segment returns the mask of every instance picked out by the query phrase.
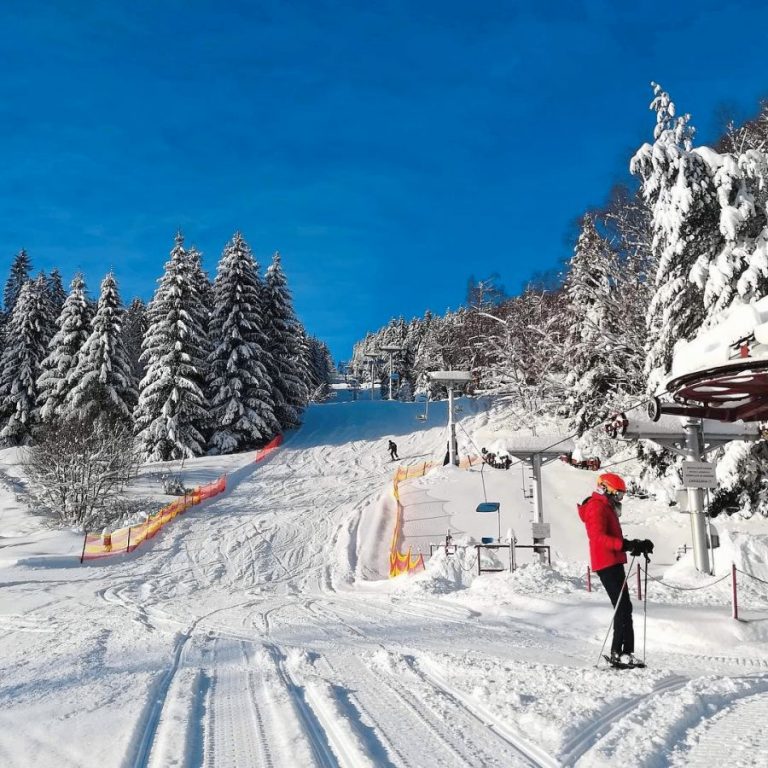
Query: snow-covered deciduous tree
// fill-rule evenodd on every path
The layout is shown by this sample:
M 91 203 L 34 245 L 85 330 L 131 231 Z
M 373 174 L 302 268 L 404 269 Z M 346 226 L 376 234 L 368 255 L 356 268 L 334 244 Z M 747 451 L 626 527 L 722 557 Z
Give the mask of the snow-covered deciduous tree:
M 193 261 L 183 246 L 183 236 L 179 232 L 157 289 L 147 311 L 148 329 L 144 338 L 142 359 L 146 365 L 146 374 L 141 382 L 138 405 L 135 411 L 135 429 L 141 452 L 148 461 L 163 461 L 198 456 L 205 450 L 205 433 L 208 423 L 208 402 L 205 395 L 204 373 L 206 366 L 205 358 L 209 345 L 205 327 L 205 308 L 197 286 Z
M 658 262 L 655 280 L 656 290 L 648 309 L 648 355 L 646 362 L 649 391 L 656 391 L 661 379 L 670 366 L 674 341 L 692 337 L 701 326 L 705 316 L 701 290 L 691 279 L 691 271 L 698 258 L 712 259 L 723 247 L 723 238 L 720 231 L 718 197 L 711 166 L 705 157 L 692 149 L 694 131 L 688 115 L 676 117 L 675 107 L 668 94 L 654 84 L 654 98 L 650 106 L 656 113 L 655 144 L 644 144 L 632 158 L 630 170 L 641 178 L 643 194 L 652 212 L 653 246 Z
M 69 390 L 66 401 L 59 409 L 59 415 L 65 418 L 76 417 L 85 421 L 110 423 L 117 422 L 130 422 L 132 412 L 136 402 L 136 392 L 122 334 L 122 324 L 124 314 L 115 277 L 110 271 L 102 281 L 95 314 L 92 320 L 90 333 L 80 349 L 76 365 L 68 378 L 67 386 Z
M 309 398 L 308 388 L 302 376 L 300 365 L 301 355 L 297 330 L 299 323 L 295 315 L 291 295 L 288 288 L 279 253 L 275 253 L 271 264 L 266 273 L 264 298 L 264 315 L 267 325 L 268 350 L 269 354 L 265 361 L 273 387 L 274 413 L 283 429 L 294 427 L 300 423 L 301 413 Z
M 52 312 L 46 287 L 42 280 L 24 282 L 16 299 L 7 330 L 6 341 L 0 361 L 0 440 L 9 445 L 17 445 L 29 442 L 36 419 L 38 394 L 37 381 L 50 337 Z
M 28 475 L 34 481 L 33 492 L 43 504 L 60 517 L 63 522 L 77 524 L 87 527 L 104 523 L 114 516 L 114 498 L 137 473 L 138 459 L 130 426 L 126 422 L 87 421 L 79 419 L 66 419 L 46 424 L 37 432 L 35 444 L 26 449 L 22 457 L 22 463 Z
M 265 331 L 266 324 L 262 299 L 264 288 L 259 277 L 257 264 L 249 247 L 239 232 L 224 248 L 213 285 L 214 307 L 210 322 L 212 350 L 209 360 L 208 386 L 214 430 L 211 439 L 212 448 L 221 453 L 229 453 L 247 448 L 267 441 L 279 431 L 280 424 L 274 410 L 272 395 L 274 387 L 267 371 L 275 366 L 268 359 L 268 341 Z
M 43 422 L 49 422 L 62 415 L 61 410 L 75 382 L 72 376 L 77 364 L 80 351 L 91 332 L 91 312 L 82 275 L 77 274 L 72 282 L 69 295 L 67 296 L 57 320 L 58 329 L 49 344 L 47 357 L 42 362 L 42 371 L 37 383 L 39 393 L 40 417 Z

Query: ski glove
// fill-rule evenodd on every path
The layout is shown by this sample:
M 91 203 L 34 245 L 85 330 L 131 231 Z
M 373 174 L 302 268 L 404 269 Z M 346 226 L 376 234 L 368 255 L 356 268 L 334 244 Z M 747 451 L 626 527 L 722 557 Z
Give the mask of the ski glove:
M 640 542 L 641 546 L 641 550 L 640 554 L 647 555 L 653 553 L 654 549 L 654 545 L 651 540 L 645 539 Z
M 653 553 L 654 546 L 652 541 L 635 539 L 631 540 L 623 539 L 622 551 L 627 551 L 631 556 L 635 557 Z

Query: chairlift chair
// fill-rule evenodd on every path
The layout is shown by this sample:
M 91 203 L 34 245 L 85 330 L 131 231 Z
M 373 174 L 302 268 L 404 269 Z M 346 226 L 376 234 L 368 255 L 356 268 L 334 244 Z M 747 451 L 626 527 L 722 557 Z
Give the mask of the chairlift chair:
M 429 394 L 425 401 L 425 410 L 423 414 L 419 414 L 416 416 L 417 420 L 422 421 L 427 421 L 428 417 Z
M 724 313 L 719 324 L 690 341 L 680 341 L 675 345 L 671 375 L 665 384 L 663 397 L 653 397 L 647 406 L 648 417 L 657 422 L 662 414 L 668 414 L 710 419 L 727 422 L 742 421 L 763 421 L 768 419 L 768 297 L 749 304 L 737 305 Z

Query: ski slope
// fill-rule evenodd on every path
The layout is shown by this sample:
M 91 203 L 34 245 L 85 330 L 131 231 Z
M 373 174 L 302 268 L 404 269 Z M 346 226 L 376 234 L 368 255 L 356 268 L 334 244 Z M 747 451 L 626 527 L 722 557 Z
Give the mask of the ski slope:
M 591 490 L 595 477 L 557 462 L 544 470 L 545 515 L 552 523 L 553 569 L 529 562 L 516 572 L 474 576 L 474 549 L 455 559 L 438 553 L 423 575 L 386 579 L 393 508 L 387 439 L 395 439 L 403 463 L 441 462 L 445 447 L 445 404 L 432 403 L 426 424 L 415 419 L 421 405 L 359 400 L 310 407 L 303 426 L 260 465 L 249 463 L 250 456 L 207 458 L 186 465 L 189 478 L 236 468 L 226 494 L 180 516 L 142 551 L 80 566 L 77 535 L 51 529 L 27 511 L 7 453 L 0 499 L 0 766 L 16 766 L 217 766 L 614 766 L 703 765 L 721 754 L 736 766 L 764 765 L 768 746 L 763 726 L 768 708 L 768 592 L 747 588 L 743 597 L 744 622 L 730 620 L 728 581 L 687 593 L 651 584 L 647 620 L 649 669 L 620 672 L 594 667 L 611 614 L 603 591 L 585 592 L 585 540 L 573 506 Z M 518 467 L 505 471 L 480 472 L 443 467 L 403 486 L 406 546 L 427 548 L 450 528 L 456 538 L 496 534 L 496 521 L 472 511 L 485 496 L 502 504 L 502 532 L 512 528 L 522 542 L 531 518 Z M 652 575 L 671 574 L 688 587 L 715 581 L 673 561 L 674 550 L 688 535 L 684 517 L 653 501 L 629 500 L 623 518 L 626 535 L 650 535 L 658 544 Z M 463 399 L 458 432 L 461 453 L 473 452 L 489 432 L 509 424 L 483 401 Z M 764 523 L 729 522 L 734 529 L 765 535 Z M 643 606 L 635 601 L 636 632 L 642 652 Z

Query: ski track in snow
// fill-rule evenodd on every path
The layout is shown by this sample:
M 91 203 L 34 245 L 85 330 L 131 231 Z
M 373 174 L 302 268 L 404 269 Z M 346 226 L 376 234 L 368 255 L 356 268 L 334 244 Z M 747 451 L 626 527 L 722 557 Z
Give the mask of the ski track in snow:
M 56 658 L 82 657 L 83 668 L 97 676 L 102 668 L 135 680 L 135 690 L 119 679 L 98 691 L 106 705 L 120 712 L 105 733 L 94 733 L 93 754 L 59 727 L 52 736 L 34 721 L 37 707 L 55 708 L 70 695 L 52 672 L 46 688 L 47 670 L 20 654 L 3 666 L 14 678 L 0 687 L 0 765 L 24 765 L 27 757 L 42 767 L 70 765 L 129 766 L 133 768 L 315 765 L 323 768 L 513 766 L 684 765 L 725 764 L 749 766 L 768 751 L 768 737 L 753 725 L 768 718 L 768 658 L 759 654 L 658 651 L 654 669 L 622 673 L 592 667 L 598 650 L 593 640 L 549 626 L 534 612 L 505 615 L 396 585 L 368 584 L 359 579 L 371 563 L 360 563 L 360 517 L 390 490 L 394 466 L 386 455 L 384 437 L 394 433 L 401 453 L 424 461 L 445 446 L 441 428 L 412 428 L 413 413 L 391 404 L 385 418 L 366 420 L 357 406 L 326 406 L 310 409 L 304 426 L 263 463 L 245 472 L 227 494 L 176 520 L 138 556 L 76 569 L 30 569 L 6 581 L 6 590 L 37 602 L 0 615 L 2 632 L 44 657 L 50 637 L 70 632 Z M 642 724 L 657 725 L 659 738 L 643 741 Z M 13 747 L 12 730 L 20 729 L 23 749 Z M 90 724 L 105 710 L 94 703 Z M 546 596 L 529 599 L 539 607 L 547 605 Z M 73 707 L 63 722 L 80 714 Z

